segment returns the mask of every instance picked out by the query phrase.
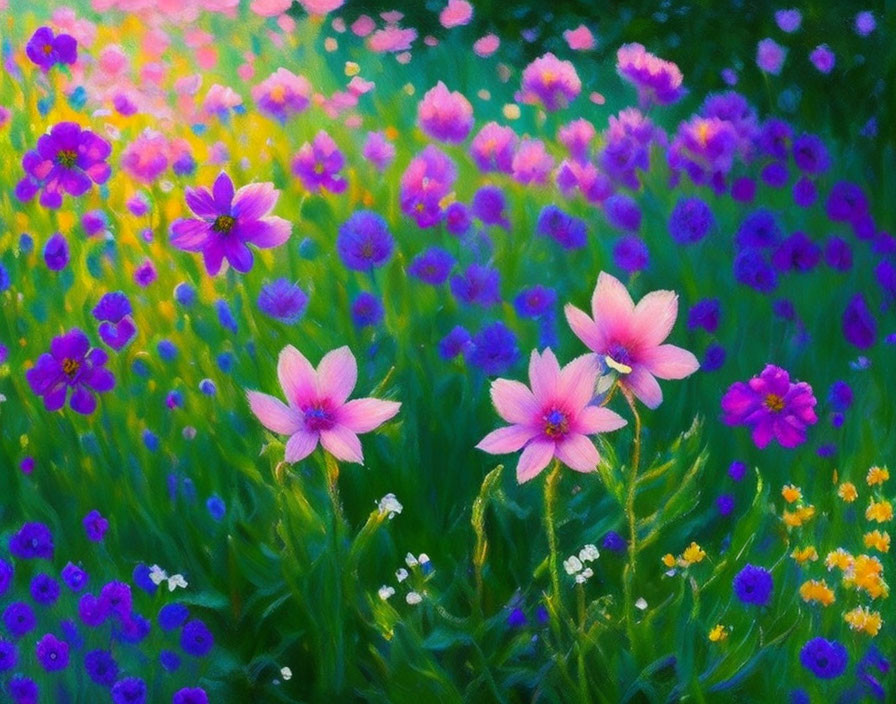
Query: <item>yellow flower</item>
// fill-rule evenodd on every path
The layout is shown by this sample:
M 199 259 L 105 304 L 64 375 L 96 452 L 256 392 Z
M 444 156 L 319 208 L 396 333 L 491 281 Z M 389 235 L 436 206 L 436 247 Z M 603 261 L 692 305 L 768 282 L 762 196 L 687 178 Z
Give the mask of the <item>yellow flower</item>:
M 662 561 L 666 567 L 671 568 L 675 566 L 676 562 L 676 558 L 670 553 L 663 556 Z
M 696 542 L 692 542 L 685 550 L 682 555 L 682 562 L 684 563 L 682 566 L 686 567 L 694 563 L 699 563 L 706 557 L 706 553 L 704 551 Z
M 854 562 L 853 556 L 842 548 L 836 550 L 828 553 L 825 559 L 825 565 L 829 571 L 835 567 L 844 571 L 850 568 Z
M 797 514 L 801 522 L 804 523 L 808 521 L 815 516 L 815 509 L 813 505 L 808 505 L 798 509 Z
M 864 535 L 864 544 L 866 548 L 872 548 L 880 552 L 888 552 L 890 547 L 890 535 L 886 532 L 882 532 L 879 530 L 875 530 Z
M 881 523 L 891 520 L 893 517 L 893 511 L 892 506 L 889 501 L 885 500 L 877 502 L 872 499 L 865 513 L 866 519 L 875 521 Z
M 803 497 L 800 489 L 792 484 L 788 484 L 783 487 L 781 493 L 787 503 L 793 503 Z
M 785 524 L 789 527 L 798 527 L 802 525 L 802 520 L 800 517 L 799 512 L 794 512 L 784 511 L 782 515 L 782 519 Z
M 869 469 L 866 477 L 866 481 L 869 486 L 879 485 L 882 484 L 889 479 L 889 472 L 887 468 L 885 468 L 874 466 Z
M 796 548 L 790 556 L 800 564 L 802 564 L 808 561 L 817 561 L 819 556 L 814 546 L 809 546 L 802 549 Z
M 727 638 L 728 632 L 723 624 L 718 624 L 710 630 L 708 637 L 711 642 L 718 642 L 723 640 Z
M 883 567 L 878 558 L 863 554 L 856 557 L 853 564 L 844 574 L 843 582 L 845 586 L 865 591 L 872 598 L 884 597 L 888 596 L 889 590 L 887 583 L 883 580 Z
M 876 636 L 882 625 L 882 620 L 879 613 L 870 611 L 867 607 L 859 606 L 848 612 L 844 613 L 844 619 L 849 625 L 852 630 L 862 631 L 872 636 Z
M 838 496 L 844 501 L 848 503 L 855 501 L 858 495 L 855 485 L 850 482 L 843 482 L 838 489 Z
M 809 580 L 802 584 L 799 590 L 800 595 L 805 602 L 814 602 L 822 604 L 824 606 L 828 606 L 835 601 L 835 597 L 834 593 L 824 580 Z

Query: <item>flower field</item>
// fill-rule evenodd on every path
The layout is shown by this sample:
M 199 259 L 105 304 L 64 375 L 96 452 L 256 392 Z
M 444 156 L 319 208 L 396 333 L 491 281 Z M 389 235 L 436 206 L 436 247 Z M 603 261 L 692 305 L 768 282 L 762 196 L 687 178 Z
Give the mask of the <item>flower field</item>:
M 731 42 L 712 36 L 713 51 L 682 50 L 678 21 L 701 28 L 721 10 L 666 2 L 659 11 L 532 12 L 460 0 L 393 8 L 342 0 L 0 0 L 3 72 L 0 87 L 0 492 L 0 702 L 77 704 L 341 702 L 888 702 L 896 699 L 892 554 L 896 410 L 889 387 L 896 364 L 896 144 L 891 119 L 896 16 L 879 8 L 781 9 L 731 11 Z

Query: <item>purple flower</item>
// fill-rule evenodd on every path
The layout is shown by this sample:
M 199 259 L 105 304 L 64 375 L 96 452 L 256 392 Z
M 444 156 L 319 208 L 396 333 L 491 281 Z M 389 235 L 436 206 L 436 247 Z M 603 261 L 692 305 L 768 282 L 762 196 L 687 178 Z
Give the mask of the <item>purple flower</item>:
M 90 627 L 95 628 L 103 624 L 106 620 L 109 614 L 109 605 L 107 601 L 100 599 L 89 593 L 86 593 L 80 599 L 78 605 L 78 613 L 80 618 L 84 624 Z
M 456 275 L 451 278 L 450 287 L 453 294 L 460 302 L 471 304 L 477 304 L 484 307 L 488 307 L 501 302 L 500 290 L 500 274 L 496 269 L 471 263 L 462 275 Z
M 665 105 L 677 102 L 686 92 L 682 86 L 683 78 L 681 71 L 676 64 L 662 59 L 646 51 L 645 47 L 637 42 L 621 46 L 617 52 L 617 71 L 621 77 L 634 85 L 637 89 L 641 108 L 646 109 L 653 104 Z
M 875 268 L 875 276 L 880 286 L 886 294 L 891 297 L 896 296 L 896 268 L 889 260 L 881 260 Z
M 157 619 L 160 628 L 165 631 L 170 631 L 178 629 L 186 622 L 189 617 L 189 611 L 187 607 L 182 604 L 174 602 L 165 605 L 160 609 Z
M 145 704 L 147 688 L 145 682 L 141 679 L 133 677 L 127 677 L 116 682 L 111 689 L 111 693 L 113 704 Z
M 649 250 L 643 239 L 633 234 L 629 234 L 620 238 L 614 246 L 613 251 L 613 259 L 616 266 L 629 274 L 644 270 L 649 266 Z
M 81 567 L 69 562 L 63 569 L 61 573 L 62 579 L 72 592 L 76 593 L 84 587 L 88 580 L 88 574 Z
M 734 509 L 735 503 L 734 495 L 728 494 L 722 494 L 716 498 L 716 506 L 718 511 L 721 516 L 727 516 L 731 514 Z
M 35 681 L 20 674 L 17 674 L 10 679 L 7 685 L 7 691 L 12 698 L 13 704 L 38 704 L 39 698 L 39 688 Z
M 91 680 L 102 687 L 111 688 L 118 676 L 119 670 L 118 665 L 111 653 L 104 650 L 93 650 L 86 654 L 84 662 L 84 667 Z
M 539 104 L 549 113 L 564 107 L 581 93 L 581 82 L 573 64 L 568 61 L 559 60 L 554 54 L 549 52 L 527 65 L 522 74 L 520 100 L 527 104 Z
M 275 319 L 288 324 L 294 324 L 302 317 L 308 302 L 308 297 L 300 287 L 284 278 L 280 278 L 262 287 L 257 302 L 258 307 L 261 312 Z
M 818 194 L 817 188 L 814 182 L 810 179 L 806 177 L 802 177 L 796 181 L 793 187 L 793 197 L 794 201 L 799 207 L 806 208 L 810 207 L 816 202 Z
M 803 134 L 794 141 L 792 149 L 795 162 L 797 166 L 803 173 L 811 175 L 818 175 L 827 171 L 830 166 L 830 157 L 828 151 L 823 142 L 816 134 Z
M 281 124 L 286 122 L 289 118 L 302 112 L 308 107 L 312 88 L 311 83 L 303 76 L 298 76 L 284 68 L 279 68 L 251 90 L 252 97 L 258 106 L 260 111 L 278 120 Z
M 740 251 L 734 260 L 734 270 L 735 278 L 739 283 L 749 286 L 762 293 L 771 293 L 777 286 L 777 276 L 773 267 L 767 262 L 759 248 L 749 247 Z
M 173 652 L 168 650 L 164 650 L 159 654 L 159 659 L 162 666 L 166 671 L 171 672 L 177 671 L 179 669 L 181 661 L 179 656 Z
M 816 637 L 808 641 L 800 651 L 800 661 L 802 665 L 820 679 L 834 679 L 843 674 L 848 664 L 849 656 L 845 647 L 837 641 L 830 641 L 820 637 Z
M 109 527 L 109 522 L 100 514 L 98 510 L 94 509 L 89 512 L 83 519 L 83 524 L 88 538 L 94 542 L 102 542 Z
M 802 17 L 800 10 L 796 9 L 783 9 L 775 12 L 775 21 L 781 31 L 788 33 L 796 32 L 800 28 Z
M 848 271 L 852 266 L 852 252 L 848 243 L 839 237 L 831 237 L 828 241 L 825 248 L 825 261 L 829 267 L 838 271 Z
M 583 248 L 587 242 L 587 226 L 585 221 L 568 214 L 554 205 L 548 205 L 541 210 L 536 225 L 536 235 L 549 237 L 568 250 Z
M 752 440 L 762 450 L 774 439 L 783 447 L 794 448 L 806 441 L 806 428 L 818 422 L 814 409 L 816 402 L 811 386 L 805 382 L 791 382 L 788 372 L 779 367 L 769 364 L 760 374 L 746 382 L 737 382 L 731 385 L 722 399 L 721 405 L 724 412 L 724 422 L 728 425 L 746 425 L 752 428 Z
M 64 192 L 76 198 L 87 192 L 93 183 L 104 184 L 112 172 L 106 160 L 111 152 L 110 144 L 89 130 L 82 130 L 81 126 L 72 122 L 61 122 L 52 127 L 49 133 L 41 136 L 38 140 L 36 149 L 28 152 L 23 156 L 22 165 L 27 175 L 16 185 L 15 194 L 20 201 L 28 202 L 41 190 L 40 204 L 47 208 L 55 209 L 61 207 Z
M 786 122 L 772 117 L 764 122 L 758 136 L 758 147 L 762 153 L 780 160 L 786 160 L 789 155 L 791 142 L 793 138 L 793 128 Z
M 482 329 L 471 341 L 472 348 L 468 355 L 468 360 L 472 365 L 481 369 L 489 376 L 497 376 L 505 373 L 519 360 L 520 354 L 516 337 L 511 330 L 500 321 L 491 324 Z
M 796 312 L 793 303 L 788 299 L 780 299 L 775 301 L 772 308 L 775 315 L 789 321 L 793 321 L 796 320 Z
M 413 158 L 401 178 L 400 191 L 400 200 L 402 211 L 407 215 L 415 219 L 419 227 L 424 228 L 436 225 L 442 218 L 441 201 L 450 193 L 457 175 L 456 167 L 450 158 L 431 144 Z
M 842 326 L 843 334 L 847 342 L 861 349 L 867 349 L 873 346 L 876 340 L 877 328 L 876 322 L 869 309 L 863 295 L 859 293 L 852 297 L 844 312 L 842 319 Z
M 536 286 L 523 290 L 514 298 L 514 306 L 518 314 L 522 317 L 536 319 L 551 312 L 556 302 L 557 296 L 555 290 L 537 284 Z
M 742 603 L 763 606 L 768 603 L 773 589 L 773 579 L 771 573 L 764 568 L 748 564 L 740 570 L 733 580 L 733 588 L 737 597 Z
M 512 162 L 512 174 L 514 179 L 520 183 L 525 184 L 535 183 L 540 184 L 546 184 L 555 161 L 547 150 L 543 141 L 536 139 L 523 139 L 518 148 Z
M 378 171 L 382 172 L 393 161 L 396 152 L 395 147 L 381 132 L 369 132 L 362 151 L 363 157 L 369 161 Z
M 172 704 L 209 704 L 208 694 L 201 688 L 184 688 L 174 693 Z
M 35 628 L 36 624 L 36 618 L 34 613 L 30 606 L 24 602 L 12 602 L 3 610 L 2 619 L 4 624 L 8 632 L 15 638 L 20 638 Z
M 473 125 L 473 107 L 463 94 L 457 91 L 451 92 L 441 80 L 436 86 L 426 92 L 417 109 L 418 124 L 424 133 L 433 138 L 448 143 L 461 143 L 467 138 Z
M 181 647 L 186 653 L 195 657 L 203 657 L 211 651 L 214 645 L 214 639 L 211 633 L 201 620 L 195 619 L 185 624 L 181 633 L 180 642 Z
M 772 38 L 767 38 L 760 41 L 757 46 L 756 62 L 759 68 L 763 71 L 773 75 L 779 75 L 783 66 L 787 53 L 787 49 L 778 44 Z
M 742 481 L 746 474 L 747 470 L 747 465 L 741 461 L 734 461 L 729 465 L 728 474 L 731 479 L 736 482 Z
M 580 118 L 561 127 L 558 132 L 558 139 L 566 148 L 571 158 L 577 161 L 587 161 L 591 144 L 596 134 L 595 126 L 586 119 Z
M 829 74 L 833 69 L 836 61 L 836 57 L 833 51 L 829 48 L 827 44 L 821 44 L 812 51 L 809 56 L 811 62 L 820 73 L 825 74 Z
M 25 48 L 28 58 L 45 73 L 56 64 L 73 65 L 77 60 L 77 42 L 75 38 L 67 34 L 54 35 L 53 31 L 48 27 L 42 26 L 35 31 Z
M 696 185 L 711 185 L 717 192 L 723 192 L 725 188 L 725 178 L 732 168 L 740 145 L 738 133 L 731 122 L 715 117 L 695 116 L 688 121 L 681 123 L 670 145 L 667 158 L 670 168 L 676 173 L 684 171 Z
M 57 232 L 46 243 L 43 252 L 44 258 L 47 268 L 53 271 L 61 271 L 67 267 L 69 260 L 69 248 L 67 239 L 61 233 Z
M 785 239 L 777 249 L 772 256 L 772 263 L 779 271 L 786 272 L 790 271 L 803 272 L 811 271 L 820 261 L 822 257 L 822 249 L 803 232 L 797 231 Z
M 826 211 L 829 219 L 836 222 L 853 222 L 868 214 L 868 201 L 863 191 L 858 185 L 848 182 L 840 181 L 833 186 L 829 194 L 826 204 Z
M 438 344 L 438 350 L 441 357 L 446 360 L 452 359 L 465 352 L 472 347 L 471 336 L 469 332 L 461 326 L 455 326 Z
M 147 258 L 135 269 L 133 278 L 136 283 L 142 287 L 147 287 L 156 280 L 157 274 L 153 261 Z
M 627 542 L 618 532 L 611 530 L 605 534 L 602 540 L 601 546 L 605 549 L 615 553 L 622 553 L 626 551 L 627 547 Z
M 12 555 L 20 559 L 43 559 L 52 560 L 54 548 L 53 536 L 50 530 L 45 524 L 37 522 L 26 522 L 9 540 L 9 550 Z
M 202 252 L 206 269 L 212 277 L 220 272 L 224 258 L 236 270 L 242 273 L 248 272 L 253 266 L 253 254 L 247 245 L 252 244 L 259 248 L 277 247 L 290 238 L 292 225 L 285 219 L 268 215 L 278 201 L 279 193 L 271 183 L 252 183 L 234 191 L 234 184 L 229 176 L 222 172 L 217 178 L 211 191 L 205 188 L 187 188 L 185 196 L 187 205 L 198 218 L 180 219 L 172 223 L 170 243 L 179 249 L 192 252 Z
M 32 579 L 30 585 L 30 593 L 35 602 L 44 605 L 51 605 L 58 600 L 60 593 L 60 588 L 58 582 L 47 574 L 37 574 Z
M 680 244 L 689 244 L 698 242 L 708 235 L 716 226 L 715 218 L 709 204 L 697 197 L 681 197 L 677 202 L 669 218 L 668 227 L 669 233 L 674 240 Z
M 715 118 L 727 123 L 733 128 L 737 138 L 736 152 L 743 160 L 749 160 L 753 153 L 756 141 L 760 133 L 756 112 L 747 99 L 741 94 L 735 91 L 728 91 L 720 93 L 711 94 L 704 101 L 699 112 L 700 116 L 708 119 Z
M 507 623 L 508 627 L 516 629 L 517 628 L 521 628 L 526 625 L 527 621 L 525 614 L 522 609 L 518 607 L 513 607 L 507 617 Z
M 876 20 L 872 12 L 868 11 L 861 11 L 855 16 L 854 27 L 857 34 L 862 37 L 865 37 L 875 31 L 877 25 Z
M 4 596 L 8 590 L 13 580 L 14 574 L 14 568 L 12 564 L 0 558 L 0 597 Z
M 610 225 L 625 232 L 635 232 L 640 228 L 641 220 L 641 210 L 636 201 L 631 197 L 621 193 L 617 193 L 606 200 L 604 204 L 604 213 Z
M 14 643 L 0 639 L 0 672 L 7 672 L 12 669 L 15 668 L 18 662 L 18 651 Z
M 457 236 L 461 236 L 468 232 L 472 222 L 470 211 L 465 204 L 458 202 L 453 202 L 445 209 L 444 216 L 444 220 L 446 229 L 449 233 Z
M 445 283 L 455 262 L 453 256 L 446 250 L 436 247 L 431 247 L 414 258 L 408 268 L 408 273 L 423 282 L 435 286 Z
M 789 179 L 789 171 L 786 164 L 782 162 L 774 161 L 765 165 L 762 170 L 760 175 L 764 183 L 769 186 L 775 188 L 781 188 L 786 185 Z
M 394 247 L 394 241 L 385 220 L 375 212 L 367 210 L 358 210 L 340 227 L 336 245 L 339 255 L 346 267 L 356 271 L 368 271 L 385 264 L 391 255 Z
M 470 153 L 479 170 L 483 172 L 497 171 L 511 174 L 514 154 L 518 139 L 517 135 L 512 128 L 500 125 L 495 122 L 489 122 L 479 131 L 470 144 Z
M 733 182 L 731 190 L 731 196 L 734 201 L 741 203 L 750 203 L 754 200 L 756 191 L 756 182 L 753 178 L 747 177 L 740 177 Z
M 113 323 L 117 323 L 132 312 L 131 304 L 125 293 L 119 291 L 105 293 L 96 306 L 92 309 L 92 314 L 97 321 L 108 321 Z
M 382 320 L 384 316 L 384 311 L 383 306 L 379 299 L 374 295 L 368 292 L 362 292 L 357 295 L 352 304 L 351 309 L 351 313 L 354 324 L 360 328 L 378 325 Z
M 43 668 L 48 672 L 58 671 L 66 669 L 69 663 L 69 645 L 64 641 L 57 639 L 53 634 L 46 634 L 36 643 L 36 655 Z
M 505 214 L 506 200 L 503 191 L 496 186 L 486 185 L 477 190 L 473 197 L 471 207 L 472 213 L 485 225 L 498 225 L 510 230 L 510 224 Z
M 103 367 L 109 356 L 99 348 L 90 349 L 88 337 L 80 329 L 72 329 L 67 333 L 52 340 L 49 353 L 41 355 L 34 367 L 26 371 L 26 378 L 33 392 L 43 397 L 46 410 L 55 411 L 64 406 L 70 388 L 73 392 L 70 399 L 71 408 L 77 412 L 88 416 L 96 409 L 96 399 L 92 392 L 105 393 L 115 386 L 115 376 Z
M 726 359 L 726 351 L 724 347 L 717 343 L 713 343 L 706 348 L 703 359 L 700 366 L 701 370 L 705 372 L 710 372 L 718 370 L 723 366 Z
M 132 614 L 132 596 L 130 586 L 123 582 L 117 581 L 113 581 L 104 585 L 101 590 L 99 598 L 107 611 L 115 614 L 123 621 L 127 620 Z
M 687 326 L 689 330 L 693 330 L 697 328 L 702 328 L 711 333 L 715 332 L 719 326 L 720 306 L 720 300 L 716 297 L 711 299 L 703 299 L 699 301 L 690 308 L 688 313 Z
M 333 193 L 341 193 L 347 188 L 347 183 L 339 174 L 345 163 L 345 158 L 334 141 L 326 131 L 320 130 L 311 143 L 305 142 L 296 155 L 292 162 L 292 171 L 301 181 L 304 187 L 310 191 L 327 190 Z
M 764 209 L 758 209 L 747 216 L 742 223 L 735 236 L 735 242 L 738 248 L 766 248 L 775 247 L 781 239 L 782 233 L 774 214 Z

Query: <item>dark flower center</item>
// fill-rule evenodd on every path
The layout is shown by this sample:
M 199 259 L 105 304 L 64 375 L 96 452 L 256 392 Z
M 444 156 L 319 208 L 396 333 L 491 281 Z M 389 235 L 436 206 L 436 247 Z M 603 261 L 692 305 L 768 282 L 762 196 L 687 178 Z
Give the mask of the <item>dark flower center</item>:
M 76 360 L 65 357 L 62 364 L 62 369 L 65 374 L 70 378 L 74 377 L 80 367 L 80 363 Z
M 329 430 L 336 424 L 330 411 L 319 405 L 314 405 L 304 410 L 304 420 L 307 430 L 314 431 Z
M 236 219 L 229 215 L 220 215 L 215 220 L 212 226 L 213 231 L 223 234 L 226 234 L 230 232 L 236 223 Z
M 553 439 L 560 439 L 567 435 L 569 431 L 569 421 L 567 415 L 558 409 L 552 409 L 543 415 L 545 435 Z
M 374 254 L 373 248 L 373 244 L 368 241 L 363 244 L 361 250 L 361 254 L 362 258 L 367 259 L 372 259 Z
M 57 163 L 67 168 L 71 168 L 74 166 L 78 156 L 76 151 L 68 149 L 64 150 L 60 150 L 57 154 Z
M 49 56 L 53 52 L 53 48 L 51 44 L 44 44 L 42 48 L 44 54 Z
M 765 406 L 771 411 L 777 413 L 783 410 L 785 405 L 783 398 L 775 394 L 767 394 L 764 401 Z

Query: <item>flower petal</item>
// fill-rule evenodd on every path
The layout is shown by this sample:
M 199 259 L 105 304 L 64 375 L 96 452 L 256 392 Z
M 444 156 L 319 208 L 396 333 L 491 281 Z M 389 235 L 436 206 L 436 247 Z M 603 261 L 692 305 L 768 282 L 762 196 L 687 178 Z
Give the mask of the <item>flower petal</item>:
M 539 409 L 532 392 L 521 382 L 498 378 L 491 383 L 490 392 L 491 398 L 498 413 L 504 420 L 511 423 L 524 424 L 529 424 L 538 413 Z
M 537 431 L 524 425 L 515 424 L 494 430 L 483 438 L 475 447 L 491 454 L 505 454 L 515 452 L 521 448 L 530 440 L 537 435 Z
M 605 339 L 627 338 L 634 309 L 634 304 L 630 295 L 624 285 L 616 278 L 605 272 L 601 272 L 594 290 L 591 302 L 593 318 Z M 606 350 L 596 350 L 602 352 Z
M 215 218 L 219 213 L 216 211 L 214 198 L 207 188 L 187 188 L 185 191 L 185 200 L 187 205 L 194 214 L 201 218 Z
M 317 378 L 318 392 L 321 398 L 328 398 L 337 406 L 343 405 L 357 383 L 357 365 L 355 357 L 347 346 L 343 346 L 326 354 L 322 359 L 317 368 Z
M 206 269 L 210 276 L 216 276 L 221 270 L 225 252 L 223 247 L 217 242 L 209 240 L 206 245 L 202 250 L 203 258 Z
M 658 407 L 662 401 L 662 392 L 658 383 L 651 373 L 643 366 L 637 365 L 631 373 L 623 377 L 620 382 L 623 387 L 628 389 L 649 408 L 654 409 Z
M 658 345 L 666 339 L 671 331 L 677 317 L 678 309 L 678 295 L 671 291 L 659 290 L 646 294 L 639 302 L 635 308 L 631 324 L 632 334 L 634 338 L 641 347 L 649 349 Z
M 582 434 L 570 434 L 556 445 L 555 454 L 559 460 L 572 469 L 579 472 L 590 472 L 595 471 L 600 458 L 599 454 L 592 441 Z
M 595 397 L 595 388 L 599 371 L 598 360 L 596 354 L 586 354 L 578 357 L 566 365 L 561 371 L 558 385 L 559 399 L 570 411 L 576 412 L 585 407 Z
M 518 462 L 516 473 L 518 482 L 521 484 L 532 479 L 540 473 L 547 465 L 555 454 L 555 444 L 551 441 L 536 439 L 529 443 L 523 451 Z
M 531 354 L 528 373 L 532 390 L 536 402 L 541 403 L 557 396 L 560 378 L 560 366 L 553 352 L 548 347 L 541 356 L 534 349 Z
M 256 391 L 248 391 L 247 396 L 251 410 L 265 427 L 276 433 L 284 435 L 292 435 L 298 433 L 303 427 L 302 419 L 296 410 L 288 406 L 275 397 Z
M 292 233 L 292 224 L 283 218 L 275 217 L 268 217 L 263 219 L 239 224 L 238 237 L 245 242 L 249 242 L 260 248 L 270 248 L 278 246 L 287 241 Z
M 236 191 L 233 200 L 231 213 L 234 217 L 246 222 L 256 221 L 263 217 L 272 210 L 277 201 L 279 193 L 274 187 L 272 183 L 253 183 L 242 187 Z
M 86 415 L 92 414 L 96 408 L 97 403 L 96 398 L 86 387 L 79 385 L 70 398 L 70 405 L 72 409 L 81 414 Z
M 336 422 L 346 427 L 355 433 L 366 433 L 376 428 L 396 415 L 401 407 L 401 403 L 371 398 L 360 398 L 348 402 L 336 410 Z
M 318 441 L 318 434 L 304 431 L 299 431 L 292 435 L 287 442 L 285 449 L 285 461 L 292 463 L 298 462 L 306 458 L 316 448 Z
M 690 375 L 699 369 L 699 363 L 692 353 L 679 347 L 669 344 L 664 344 L 644 351 L 639 356 L 639 361 L 655 376 L 662 379 L 682 379 Z
M 605 352 L 607 345 L 606 339 L 600 327 L 596 324 L 594 320 L 583 311 L 571 304 L 567 304 L 564 308 L 564 312 L 568 323 L 574 334 L 591 350 L 597 352 Z
M 337 425 L 330 429 L 320 431 L 321 445 L 337 459 L 341 461 L 363 464 L 363 454 L 359 438 L 354 432 L 343 426 Z
M 287 402 L 291 407 L 299 408 L 316 401 L 316 374 L 310 362 L 292 345 L 288 345 L 280 352 L 277 370 L 279 382 L 284 392 Z
M 587 406 L 576 418 L 576 428 L 578 432 L 587 435 L 613 431 L 625 426 L 627 422 L 624 418 L 610 409 L 594 406 Z
M 203 221 L 194 219 L 182 219 L 174 222 L 171 227 L 170 243 L 175 247 L 182 250 L 195 252 L 202 251 L 207 245 L 211 232 L 207 223 Z
M 254 259 L 251 250 L 243 243 L 235 239 L 231 239 L 226 244 L 224 249 L 225 255 L 229 263 L 237 272 L 246 273 L 250 271 L 252 267 Z
M 231 178 L 223 171 L 217 178 L 213 186 L 212 192 L 215 204 L 215 209 L 218 214 L 230 214 L 234 195 L 234 187 Z

